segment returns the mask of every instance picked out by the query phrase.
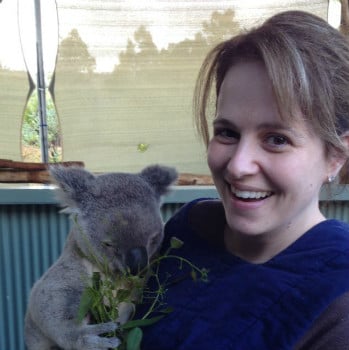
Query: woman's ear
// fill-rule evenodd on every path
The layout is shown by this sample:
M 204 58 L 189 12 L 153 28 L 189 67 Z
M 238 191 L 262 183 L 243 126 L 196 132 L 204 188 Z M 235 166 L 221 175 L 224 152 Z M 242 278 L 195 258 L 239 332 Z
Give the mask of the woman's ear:
M 344 133 L 341 137 L 344 148 L 344 151 L 334 150 L 330 151 L 329 174 L 328 176 L 333 178 L 339 176 L 339 183 L 349 183 L 349 131 Z

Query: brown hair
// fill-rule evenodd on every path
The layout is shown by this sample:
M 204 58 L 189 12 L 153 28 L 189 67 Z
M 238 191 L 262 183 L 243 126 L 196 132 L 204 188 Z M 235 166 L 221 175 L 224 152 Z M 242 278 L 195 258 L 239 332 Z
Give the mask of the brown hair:
M 275 15 L 260 26 L 221 43 L 211 50 L 202 64 L 197 81 L 194 94 L 194 110 L 196 124 L 198 131 L 207 146 L 209 141 L 208 120 L 208 110 L 212 87 L 215 83 L 215 100 L 217 99 L 223 79 L 230 67 L 239 62 L 249 60 L 259 60 L 264 64 L 272 84 L 281 116 L 285 120 L 291 118 L 296 107 L 300 108 L 305 119 L 324 141 L 327 149 L 335 148 L 344 154 L 345 149 L 339 136 L 349 129 L 349 43 L 344 36 L 322 19 L 309 13 L 298 11 L 288 11 Z

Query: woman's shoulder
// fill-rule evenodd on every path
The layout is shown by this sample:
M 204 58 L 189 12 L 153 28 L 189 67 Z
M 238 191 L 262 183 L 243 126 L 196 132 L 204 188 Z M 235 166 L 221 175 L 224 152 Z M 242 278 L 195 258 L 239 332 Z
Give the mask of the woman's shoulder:
M 314 226 L 303 235 L 292 245 L 285 251 L 293 252 L 293 249 L 300 249 L 304 252 L 307 252 L 307 255 L 311 256 L 311 253 L 317 254 L 321 251 L 327 254 L 337 254 L 341 252 L 345 254 L 349 253 L 349 227 L 348 223 L 335 219 L 327 219 Z
M 342 232 L 348 234 L 349 234 L 349 224 L 346 222 L 336 219 L 327 219 L 321 223 L 323 228 L 327 229 L 330 228 L 335 231 Z
M 328 219 L 313 227 L 310 231 L 309 240 L 313 239 L 319 242 L 315 243 L 316 246 L 321 245 L 327 249 L 331 248 L 334 249 L 338 249 L 339 251 L 348 252 L 349 250 L 349 224 L 345 222 L 335 219 Z M 312 244 L 314 245 L 314 241 Z

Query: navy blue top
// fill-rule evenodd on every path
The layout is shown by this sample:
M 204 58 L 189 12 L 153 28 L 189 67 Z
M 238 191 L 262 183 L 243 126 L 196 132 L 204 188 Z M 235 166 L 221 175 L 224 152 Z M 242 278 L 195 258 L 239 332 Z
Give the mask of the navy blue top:
M 337 220 L 327 220 L 318 224 L 303 235 L 290 246 L 267 262 L 260 264 L 253 264 L 242 260 L 225 251 L 223 247 L 215 247 L 196 235 L 191 229 L 188 223 L 188 210 L 197 200 L 184 206 L 166 225 L 166 238 L 164 246 L 168 247 L 168 239 L 174 235 L 184 241 L 183 247 L 172 253 L 187 258 L 199 267 L 209 269 L 208 282 L 194 281 L 188 276 L 188 271 L 179 269 L 178 261 L 165 260 L 162 269 L 165 279 L 170 274 L 168 289 L 164 301 L 175 310 L 153 326 L 143 328 L 144 334 L 141 350 L 216 350 L 220 349 L 249 350 L 292 349 L 316 319 L 333 300 L 349 290 L 349 225 Z

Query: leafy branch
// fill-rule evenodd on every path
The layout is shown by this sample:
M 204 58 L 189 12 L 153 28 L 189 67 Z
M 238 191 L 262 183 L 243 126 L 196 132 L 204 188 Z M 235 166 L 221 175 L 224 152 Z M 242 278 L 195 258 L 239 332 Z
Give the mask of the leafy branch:
M 139 350 L 143 335 L 142 327 L 151 325 L 159 321 L 165 316 L 173 310 L 163 302 L 167 289 L 167 281 L 161 282 L 159 276 L 159 272 L 160 264 L 166 259 L 178 260 L 180 270 L 186 264 L 191 271 L 190 275 L 194 281 L 199 280 L 206 282 L 208 279 L 208 271 L 204 268 L 201 269 L 192 263 L 187 259 L 171 253 L 173 249 L 179 249 L 184 243 L 175 237 L 171 237 L 170 246 L 163 254 L 158 256 L 151 261 L 148 266 L 135 275 L 132 275 L 128 272 L 120 272 L 118 275 L 112 274 L 106 264 L 101 270 L 101 272 L 94 272 L 90 280 L 87 281 L 85 289 L 81 297 L 77 318 L 80 323 L 88 316 L 91 323 L 102 323 L 112 321 L 117 322 L 121 325 L 112 333 L 105 336 L 117 337 L 122 341 L 117 350 Z M 146 310 L 141 318 L 135 319 L 136 306 L 146 306 Z M 156 287 L 154 292 L 148 289 L 146 283 L 150 278 L 154 279 Z M 95 257 L 92 261 L 99 261 Z

